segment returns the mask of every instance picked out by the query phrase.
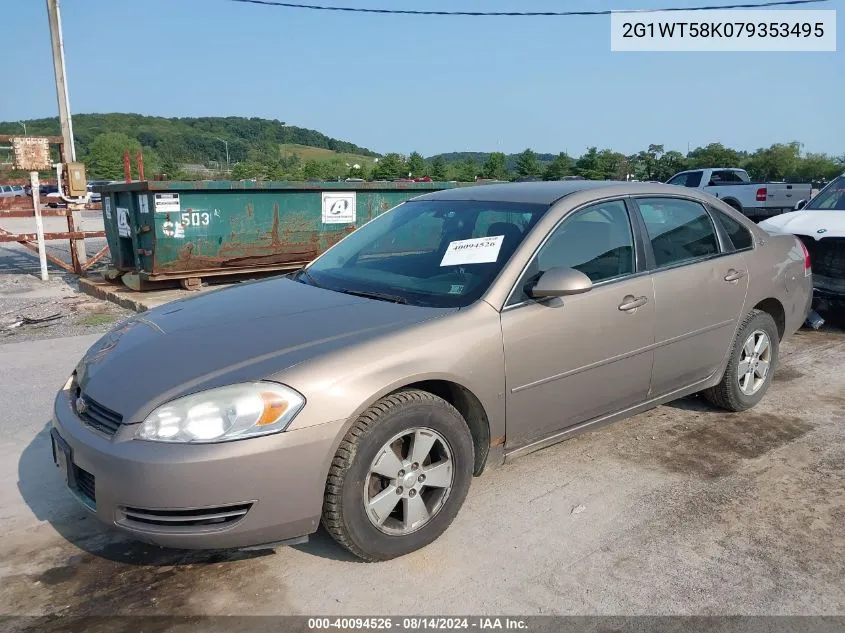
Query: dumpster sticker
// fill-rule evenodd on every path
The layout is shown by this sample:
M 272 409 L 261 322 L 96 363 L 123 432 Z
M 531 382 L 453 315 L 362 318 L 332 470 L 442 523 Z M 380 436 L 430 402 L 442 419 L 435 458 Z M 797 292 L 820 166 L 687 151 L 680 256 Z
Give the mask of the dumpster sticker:
M 162 225 L 162 232 L 164 236 L 179 239 L 184 238 L 184 226 L 181 222 L 175 223 L 167 219 Z
M 446 266 L 496 262 L 504 237 L 503 235 L 469 239 L 450 242 L 439 266 Z
M 154 193 L 154 202 L 155 212 L 180 212 L 180 194 L 176 193 Z
M 322 192 L 322 222 L 325 224 L 354 224 L 356 221 L 356 192 Z
M 145 214 L 149 213 L 149 209 L 147 195 L 141 194 L 138 199 L 140 213 Z
M 111 209 L 111 198 L 112 197 L 108 196 L 103 199 L 104 209 L 104 213 L 107 220 L 112 220 Z
M 117 221 L 118 235 L 123 238 L 131 237 L 131 230 L 129 222 L 129 210 L 126 208 L 122 208 L 118 207 L 116 210 L 117 212 Z

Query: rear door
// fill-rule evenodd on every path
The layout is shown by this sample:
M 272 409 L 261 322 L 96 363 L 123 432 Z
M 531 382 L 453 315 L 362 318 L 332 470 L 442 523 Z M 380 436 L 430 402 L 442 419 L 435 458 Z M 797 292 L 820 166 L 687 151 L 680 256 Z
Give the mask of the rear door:
M 655 297 L 655 340 L 654 365 L 650 395 L 655 397 L 671 393 L 709 377 L 719 368 L 732 342 L 739 319 L 743 311 L 749 280 L 748 271 L 742 250 L 733 247 L 722 228 L 718 228 L 708 210 L 699 201 L 681 198 L 649 196 L 633 198 L 646 233 L 647 256 L 652 273 Z

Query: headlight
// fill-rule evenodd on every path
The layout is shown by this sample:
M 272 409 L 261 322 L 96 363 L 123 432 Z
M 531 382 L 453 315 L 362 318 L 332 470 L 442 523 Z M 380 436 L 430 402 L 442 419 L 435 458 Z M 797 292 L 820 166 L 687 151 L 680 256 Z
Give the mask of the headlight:
M 140 426 L 138 438 L 151 441 L 187 443 L 213 443 L 271 434 L 283 431 L 303 407 L 306 401 L 299 393 L 285 386 L 267 382 L 256 382 L 229 386 L 213 389 L 176 399 L 155 409 Z

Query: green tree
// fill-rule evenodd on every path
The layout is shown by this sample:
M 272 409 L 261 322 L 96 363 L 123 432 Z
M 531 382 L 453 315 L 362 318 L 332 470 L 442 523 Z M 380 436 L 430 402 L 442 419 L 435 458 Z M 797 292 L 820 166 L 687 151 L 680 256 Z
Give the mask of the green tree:
M 392 180 L 407 176 L 408 171 L 406 163 L 403 157 L 397 153 L 389 153 L 379 160 L 373 171 L 373 179 Z
M 517 156 L 516 163 L 517 174 L 521 177 L 529 177 L 538 176 L 541 172 L 541 167 L 536 155 L 529 147 Z
M 313 159 L 309 159 L 305 163 L 302 169 L 302 177 L 307 180 L 321 179 L 325 178 L 323 164 L 318 161 Z
M 447 167 L 446 163 L 442 156 L 437 155 L 432 159 L 429 168 L 429 174 L 432 179 L 436 181 L 444 181 L 448 178 Z
M 349 169 L 344 161 L 339 157 L 334 157 L 322 163 L 322 168 L 323 166 L 322 172 L 324 179 L 337 181 L 344 178 Z
M 358 178 L 366 180 L 371 176 L 370 171 L 366 164 L 359 164 L 357 163 L 350 166 L 346 175 L 349 178 Z
M 409 156 L 407 165 L 408 167 L 408 171 L 411 172 L 412 177 L 420 177 L 426 174 L 426 166 L 423 156 L 414 150 Z
M 471 182 L 475 181 L 479 173 L 479 168 L 476 162 L 471 158 L 467 157 L 467 158 L 458 163 L 456 170 L 456 179 L 461 182 Z
M 808 183 L 819 182 L 833 179 L 845 170 L 845 165 L 824 154 L 807 154 L 796 166 L 794 171 L 790 179 L 796 180 L 800 182 Z
M 786 179 L 790 174 L 794 174 L 801 159 L 800 155 L 801 145 L 797 141 L 786 144 L 774 144 L 768 148 L 758 150 L 745 162 L 745 167 L 753 179 L 768 181 Z
M 129 149 L 133 173 L 135 169 L 135 152 L 141 149 L 140 143 L 136 140 L 121 132 L 108 132 L 96 136 L 87 149 L 85 160 L 88 174 L 92 177 L 97 178 L 115 180 L 122 179 L 124 175 L 123 162 L 124 151 Z M 137 176 L 134 172 L 132 177 Z
M 482 166 L 482 174 L 485 179 L 507 180 L 509 174 L 506 165 L 506 158 L 504 153 L 498 152 L 492 152 Z
M 666 182 L 674 175 L 688 168 L 688 162 L 684 155 L 677 151 L 672 150 L 662 154 L 658 160 L 654 175 L 654 179 L 662 182 Z
M 732 149 L 727 148 L 720 143 L 711 143 L 704 147 L 699 147 L 689 152 L 688 156 L 690 168 L 736 167 L 741 165 L 744 157 L 738 152 Z
M 543 179 L 549 181 L 558 180 L 572 173 L 573 161 L 566 153 L 561 152 L 549 163 L 546 166 L 543 173 Z
M 233 167 L 231 176 L 233 180 L 263 179 L 265 172 L 264 168 L 260 163 L 252 161 L 243 161 L 245 162 L 240 162 Z
M 575 168 L 576 174 L 581 176 L 586 179 L 591 180 L 598 180 L 603 178 L 597 147 L 589 147 L 587 151 L 578 158 L 575 163 Z
M 657 179 L 656 175 L 660 159 L 664 152 L 664 145 L 650 144 L 647 150 L 638 152 L 638 154 L 628 157 L 628 161 L 631 173 L 639 180 L 647 181 Z

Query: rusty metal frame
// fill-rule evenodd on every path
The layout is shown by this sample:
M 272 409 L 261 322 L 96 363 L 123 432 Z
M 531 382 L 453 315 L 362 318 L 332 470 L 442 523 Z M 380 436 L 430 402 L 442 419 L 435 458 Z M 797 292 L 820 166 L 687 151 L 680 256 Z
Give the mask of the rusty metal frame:
M 83 264 L 79 260 L 76 250 L 76 242 L 87 238 L 106 237 L 105 231 L 73 231 L 72 209 L 45 209 L 41 211 L 41 216 L 58 217 L 67 216 L 68 226 L 68 231 L 62 232 L 44 233 L 44 240 L 68 240 L 70 244 L 71 263 L 69 264 L 49 253 L 44 252 L 47 260 L 68 272 L 82 275 L 109 253 L 109 246 L 105 246 Z M 37 237 L 36 233 L 13 233 L 0 227 L 0 243 L 17 242 L 29 250 L 38 254 Z M 34 208 L 0 210 L 0 219 L 9 218 L 35 218 Z M 89 205 L 90 210 L 96 210 L 96 205 Z

